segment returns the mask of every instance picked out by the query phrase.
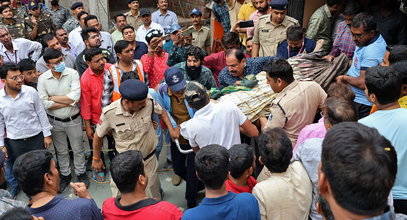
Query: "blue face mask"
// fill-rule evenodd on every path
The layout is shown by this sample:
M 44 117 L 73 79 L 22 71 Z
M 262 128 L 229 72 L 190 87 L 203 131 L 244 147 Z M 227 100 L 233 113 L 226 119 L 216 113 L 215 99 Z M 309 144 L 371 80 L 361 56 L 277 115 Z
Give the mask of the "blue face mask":
M 63 62 L 61 62 L 61 63 L 55 66 L 54 67 L 55 71 L 54 69 L 55 72 L 59 72 L 59 73 L 64 71 L 66 66 L 65 67 L 65 63 Z

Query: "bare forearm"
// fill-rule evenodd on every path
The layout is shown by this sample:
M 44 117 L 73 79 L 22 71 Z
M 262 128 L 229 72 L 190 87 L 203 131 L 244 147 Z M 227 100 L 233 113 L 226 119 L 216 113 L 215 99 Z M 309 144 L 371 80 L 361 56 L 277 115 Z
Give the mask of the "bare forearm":
M 363 90 L 365 89 L 365 82 L 364 78 L 358 77 L 346 76 L 345 79 L 345 81 L 351 85 Z
M 96 158 L 100 158 L 102 145 L 103 143 L 103 137 L 99 137 L 96 132 L 95 132 L 93 140 L 93 157 Z
M 49 108 L 47 109 L 50 110 L 55 110 L 59 109 L 70 106 L 66 104 L 56 103 L 54 104 Z
M 252 55 L 253 58 L 256 57 L 260 56 L 259 55 L 259 44 L 253 44 Z
M 37 36 L 38 28 L 37 24 L 36 26 L 35 24 L 32 30 L 29 34 L 29 36 L 31 40 L 35 40 Z
M 71 104 L 75 102 L 76 101 L 72 99 L 67 96 L 51 96 L 50 99 L 51 100 L 57 103 L 66 104 Z

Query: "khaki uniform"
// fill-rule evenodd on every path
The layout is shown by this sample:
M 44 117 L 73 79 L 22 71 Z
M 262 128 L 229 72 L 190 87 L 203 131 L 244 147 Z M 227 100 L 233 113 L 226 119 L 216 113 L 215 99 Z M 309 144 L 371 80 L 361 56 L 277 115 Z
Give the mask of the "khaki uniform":
M 206 51 L 205 48 L 209 46 L 210 46 L 211 42 L 210 41 L 210 30 L 208 27 L 202 26 L 200 30 L 198 31 L 193 27 L 195 31 L 193 32 L 192 33 L 192 45 L 195 46 L 202 48 L 205 52 Z
M 50 33 L 55 30 L 55 26 L 52 20 L 51 14 L 47 12 L 41 12 L 39 19 L 37 21 L 38 25 L 37 34 L 37 38 L 36 36 L 35 40 L 41 43 L 42 37 L 43 36 L 46 34 Z M 31 21 L 31 17 L 26 17 L 28 18 L 25 18 L 26 29 L 27 35 L 33 31 L 34 25 Z
M 153 152 L 154 152 L 158 142 L 158 139 L 152 123 L 152 112 L 161 115 L 162 113 L 162 107 L 156 103 L 150 95 L 148 95 L 145 107 L 132 115 L 129 113 L 123 110 L 120 99 L 112 103 L 108 106 L 104 108 L 99 122 L 96 129 L 96 134 L 101 138 L 110 132 L 115 140 L 116 149 L 119 153 L 131 150 L 139 150 L 145 158 L 152 153 L 154 154 L 144 161 L 146 175 L 149 179 L 146 191 L 148 197 L 160 199 L 160 184 L 157 173 L 158 167 L 158 162 L 157 158 Z M 111 180 L 112 195 L 116 196 L 118 191 L 117 188 Z
M 129 11 L 123 15 L 127 16 L 126 17 L 126 19 L 129 25 L 131 25 L 134 29 L 134 31 L 137 31 L 139 27 L 143 25 L 143 23 L 140 16 L 139 15 L 135 16 L 132 15 L 131 11 Z
M 20 18 L 14 16 L 12 24 L 9 24 L 4 22 L 4 18 L 1 18 L 0 23 L 1 25 L 5 25 L 13 39 L 20 38 L 26 38 L 28 37 L 25 26 L 24 20 Z
M 273 128 L 281 128 L 286 132 L 294 147 L 297 140 L 299 132 L 307 125 L 312 123 L 317 112 L 318 108 L 322 108 L 322 107 L 327 95 L 320 85 L 312 81 L 297 81 L 295 80 L 280 92 L 276 96 L 273 100 L 270 108 L 271 114 L 266 127 Z
M 256 23 L 253 39 L 253 44 L 259 44 L 259 57 L 270 56 L 275 56 L 277 52 L 277 48 L 280 43 L 286 39 L 286 32 L 288 27 L 294 25 L 298 24 L 298 21 L 292 17 L 286 16 L 282 23 L 276 26 L 272 24 L 270 15 L 264 15 L 260 17 L 260 18 L 257 24 Z

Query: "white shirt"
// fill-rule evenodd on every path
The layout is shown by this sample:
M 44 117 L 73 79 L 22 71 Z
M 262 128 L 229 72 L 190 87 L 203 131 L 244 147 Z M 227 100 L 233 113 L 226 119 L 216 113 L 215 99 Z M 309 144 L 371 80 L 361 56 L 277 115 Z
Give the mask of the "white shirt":
M 6 93 L 4 87 L 0 92 L 0 146 L 4 146 L 4 140 L 5 130 L 7 133 L 7 138 L 14 139 L 20 139 L 32 137 L 38 134 L 42 131 L 45 138 L 46 137 L 50 136 L 52 127 L 49 122 L 42 103 L 36 90 L 32 87 L 23 85 L 19 94 L 14 98 L 9 97 Z
M 137 31 L 136 34 L 136 41 L 140 41 L 145 43 L 148 44 L 145 38 L 147 33 L 151 30 L 154 29 L 160 30 L 163 34 L 165 33 L 161 25 L 157 23 L 153 22 L 152 21 L 148 29 L 146 29 L 144 25 L 140 26 Z
M 79 75 L 77 71 L 73 69 L 66 67 L 62 73 L 60 79 L 54 77 L 51 70 L 46 71 L 39 77 L 37 87 L 40 98 L 48 114 L 57 117 L 61 119 L 65 119 L 75 115 L 79 113 L 79 108 L 77 105 L 80 99 L 81 93 Z M 75 101 L 73 102 L 70 107 L 66 107 L 54 110 L 47 110 L 50 108 L 56 103 L 47 99 L 51 96 L 66 96 Z
M 214 103 L 210 102 L 209 104 L 196 112 L 193 118 L 181 124 L 181 134 L 185 139 L 189 140 L 190 145 L 193 147 L 199 146 L 201 148 L 211 144 L 218 144 L 228 149 L 236 144 L 241 144 L 240 133 L 240 127 L 247 119 L 247 118 L 234 103 L 226 102 Z
M 80 54 L 86 47 L 81 35 L 82 27 L 78 27 L 69 33 L 68 39 L 69 37 L 69 41 L 73 46 L 72 50 L 74 54 Z M 101 38 L 101 44 L 100 48 L 106 49 L 109 50 L 115 57 L 113 41 L 111 36 L 108 32 L 102 31 L 100 32 Z
M 27 58 L 31 55 L 31 59 L 35 61 L 39 59 L 41 55 L 42 50 L 42 46 L 39 42 L 33 41 L 28 40 L 23 38 L 12 39 L 13 48 L 13 52 L 8 51 L 5 46 L 1 43 L 0 44 L 0 55 L 4 58 L 4 62 L 6 63 L 10 62 L 17 63 L 21 60 Z

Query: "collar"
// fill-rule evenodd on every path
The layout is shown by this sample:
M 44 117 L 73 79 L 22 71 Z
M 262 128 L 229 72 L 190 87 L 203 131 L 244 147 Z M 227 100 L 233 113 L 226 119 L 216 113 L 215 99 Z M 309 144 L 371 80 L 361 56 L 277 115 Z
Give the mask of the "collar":
M 287 26 L 291 24 L 288 20 L 287 15 L 285 17 L 282 23 L 277 25 L 274 25 L 271 21 L 271 16 L 272 16 L 270 13 L 269 18 L 270 19 L 267 19 L 266 23 L 269 23 L 275 27 L 282 25 L 285 27 L 289 27 Z
M 56 79 L 53 75 L 51 70 L 44 72 L 44 76 L 45 75 L 44 77 L 47 79 L 51 79 L 54 78 Z M 64 76 L 68 75 L 69 74 L 66 68 L 65 69 L 61 74 L 61 78 L 60 79 Z
M 326 3 L 323 7 L 323 10 L 325 14 L 326 14 L 328 18 L 331 18 L 332 16 L 331 12 L 330 12 L 327 4 Z
M 275 101 L 276 100 L 285 96 L 287 91 L 291 90 L 292 89 L 298 85 L 300 83 L 296 80 L 293 81 L 293 82 L 286 86 L 283 90 L 276 94 L 278 95 L 275 97 Z
M 124 110 L 122 105 L 121 102 L 122 98 L 120 98 L 120 99 L 116 101 L 115 106 L 116 104 L 116 109 L 115 113 L 116 115 L 131 116 L 131 114 Z
M 12 39 L 13 51 L 14 53 L 14 51 L 18 51 L 19 49 L 19 44 L 16 43 L 16 39 Z M 1 44 L 2 47 L 1 48 L 2 52 L 5 53 L 8 51 L 4 44 Z
M 12 16 L 11 20 L 12 18 L 12 25 L 16 24 L 17 22 Z M 2 23 L 7 25 L 7 24 L 4 19 L 5 18 L 1 18 L 2 22 Z
M 388 207 L 390 206 L 387 206 L 385 210 L 385 213 L 382 214 L 377 216 L 365 219 L 363 220 L 392 220 L 396 219 L 395 212 Z
M 133 16 L 132 12 L 131 11 L 130 9 L 127 13 L 124 14 L 127 16 L 138 18 L 140 14 L 140 12 L 138 9 L 138 15 L 137 16 Z
M 16 97 L 13 99 L 16 99 L 20 97 L 21 97 L 22 94 L 24 94 L 29 86 L 25 85 L 22 85 L 22 87 L 20 91 Z M 6 97 L 8 96 L 5 90 L 5 84 L 3 89 L 1 89 L 0 94 L 0 96 Z
M 118 197 L 114 199 L 115 206 L 120 209 L 124 211 L 134 211 L 148 206 L 153 205 L 159 202 L 160 201 L 150 198 L 144 199 L 135 203 L 126 206 L 122 206 L 119 202 L 121 198 L 119 197 Z
M 160 9 L 158 10 L 159 16 L 165 16 L 169 15 L 169 10 L 167 10 L 165 14 L 161 13 Z
M 377 32 L 376 35 L 371 39 L 370 40 L 368 44 L 369 45 L 365 45 L 368 46 L 376 41 L 380 36 L 379 32 L 378 34 Z
M 173 92 L 168 85 L 168 96 L 171 96 L 172 98 L 172 96 L 176 98 L 178 99 L 177 97 L 175 97 L 174 93 Z M 185 92 L 180 99 L 179 97 L 179 99 L 180 100 L 186 99 L 185 98 Z
M 201 204 L 210 205 L 216 205 L 224 203 L 233 199 L 236 197 L 236 194 L 232 192 L 229 191 L 226 195 L 214 198 L 204 198 L 201 203 Z
M 204 114 L 207 110 L 208 111 L 213 108 L 215 104 L 214 103 L 210 101 L 207 105 L 200 109 L 196 111 L 195 116 L 200 114 Z

